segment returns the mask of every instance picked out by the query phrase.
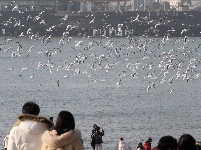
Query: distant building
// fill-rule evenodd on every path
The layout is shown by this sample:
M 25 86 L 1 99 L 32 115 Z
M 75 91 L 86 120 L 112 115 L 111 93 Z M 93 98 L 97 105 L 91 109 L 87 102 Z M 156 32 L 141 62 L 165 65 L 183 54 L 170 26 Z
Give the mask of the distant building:
M 201 11 L 201 1 L 199 0 L 193 0 L 191 1 L 192 3 L 191 7 L 190 5 L 189 8 L 191 10 L 196 10 Z
M 142 11 L 151 10 L 149 8 L 151 7 L 153 2 L 155 2 L 155 0 L 131 0 L 132 5 L 132 9 L 130 10 L 137 11 Z
M 68 11 L 72 10 L 75 11 L 79 11 L 80 7 L 80 2 L 75 0 L 76 1 L 64 0 L 29 0 L 13 0 L 15 1 L 7 0 L 1 0 L 0 3 L 0 10 L 12 10 L 16 11 L 20 10 L 25 11 L 35 11 L 46 10 L 63 11 Z
M 170 8 L 176 8 L 176 10 L 179 10 L 179 3 L 182 1 L 180 0 L 169 0 L 170 6 Z
M 128 11 L 129 9 L 127 3 L 131 0 L 80 0 L 80 11 L 114 11 L 118 10 L 119 11 Z
M 0 10 L 7 10 L 20 11 L 18 10 L 27 11 L 37 11 L 44 10 L 63 11 L 109 11 L 109 6 L 111 3 L 115 3 L 117 5 L 116 6 L 115 10 L 119 10 L 119 12 L 122 8 L 124 11 L 127 10 L 127 6 L 126 3 L 131 0 L 14 0 L 16 1 L 1 0 L 0 3 Z
M 201 7 L 201 1 L 199 0 L 191 0 L 192 4 L 193 5 L 185 6 L 186 5 L 182 6 L 180 5 L 181 1 L 182 0 L 160 0 L 160 3 L 169 2 L 171 10 L 172 9 L 174 9 L 174 7 L 177 11 L 188 10 L 188 9 L 193 10 L 193 9 L 196 10 L 196 9 Z
M 51 10 L 56 12 L 59 11 L 81 11 L 85 12 L 94 11 L 147 11 L 145 10 L 149 11 L 166 10 L 164 11 L 173 10 L 180 10 L 178 11 L 185 10 L 201 10 L 201 1 L 199 0 L 192 0 L 192 6 L 187 6 L 187 7 L 179 5 L 181 0 L 13 0 L 15 1 L 9 0 L 0 0 L 0 10 L 6 11 L 32 11 Z
M 145 0 L 134 0 L 134 10 L 137 11 L 145 11 L 146 7 Z
M 158 2 L 153 2 L 151 8 L 152 11 L 155 11 L 160 10 L 160 3 Z
M 170 3 L 166 1 L 165 0 L 162 4 L 162 10 L 167 11 L 168 11 L 172 8 L 170 8 Z

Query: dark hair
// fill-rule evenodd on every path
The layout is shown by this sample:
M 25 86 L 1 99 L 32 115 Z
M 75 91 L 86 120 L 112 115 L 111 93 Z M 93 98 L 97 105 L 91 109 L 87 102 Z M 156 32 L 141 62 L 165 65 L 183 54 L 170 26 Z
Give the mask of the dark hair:
M 196 145 L 195 147 L 196 140 L 189 134 L 185 134 L 181 136 L 178 143 L 178 150 L 195 150 L 196 149 Z
M 49 117 L 49 121 L 50 119 L 53 123 L 53 117 Z
M 148 142 L 152 142 L 152 138 L 150 138 L 149 137 Z
M 95 123 L 93 126 L 94 130 L 97 126 Z
M 98 125 L 95 130 L 98 131 L 100 130 L 100 127 Z
M 58 135 L 60 135 L 71 130 L 75 129 L 75 123 L 73 115 L 69 112 L 67 111 L 61 111 L 58 115 L 56 122 L 55 129 L 56 130 Z
M 161 150 L 174 149 L 176 150 L 177 148 L 177 140 L 171 136 L 164 136 L 159 140 L 158 145 L 158 150 Z
M 32 101 L 25 103 L 22 108 L 22 113 L 25 114 L 38 115 L 40 113 L 40 109 L 38 105 L 39 104 L 37 104 L 34 102 L 30 102 Z
M 141 144 L 143 143 L 139 143 L 137 147 L 138 148 L 144 149 L 143 145 Z

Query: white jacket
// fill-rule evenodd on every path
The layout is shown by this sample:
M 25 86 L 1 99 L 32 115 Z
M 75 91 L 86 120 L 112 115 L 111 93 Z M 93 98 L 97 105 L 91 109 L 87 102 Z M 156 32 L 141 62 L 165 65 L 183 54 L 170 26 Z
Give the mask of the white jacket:
M 8 147 L 8 143 L 9 135 L 5 135 L 7 136 L 5 137 L 3 143 L 3 147 L 4 149 Z
M 13 127 L 10 132 L 8 143 L 8 149 L 6 150 L 41 150 L 42 144 L 42 142 L 41 137 L 43 133 L 47 128 L 48 127 L 50 127 L 51 123 L 51 122 L 48 123 L 49 120 L 45 118 L 36 116 L 28 115 L 22 115 L 17 126 Z
M 124 140 L 120 140 L 119 143 L 119 150 L 132 150 L 130 145 L 126 142 Z
M 76 130 L 71 130 L 60 135 L 57 135 L 57 134 L 56 130 L 49 131 L 45 131 L 43 134 L 41 139 L 42 139 L 43 144 L 41 150 L 84 150 L 84 147 L 82 142 L 81 135 L 80 131 L 75 129 Z

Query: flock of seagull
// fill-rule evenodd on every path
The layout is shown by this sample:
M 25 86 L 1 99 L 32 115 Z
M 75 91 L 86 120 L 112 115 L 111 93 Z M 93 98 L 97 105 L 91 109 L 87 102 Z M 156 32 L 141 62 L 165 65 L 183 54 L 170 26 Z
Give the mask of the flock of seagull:
M 200 54 L 200 38 L 190 38 L 186 36 L 178 38 L 169 38 L 167 35 L 162 38 L 134 37 L 127 37 L 123 38 L 115 37 L 116 38 L 98 37 L 94 38 L 90 37 L 76 38 L 68 36 L 63 36 L 57 41 L 51 35 L 47 37 L 44 36 L 40 37 L 27 36 L 26 38 L 29 40 L 30 48 L 26 50 L 20 42 L 20 37 L 16 38 L 12 37 L 2 37 L 2 41 L 0 43 L 0 53 L 6 53 L 14 59 L 20 58 L 29 59 L 32 55 L 33 51 L 37 51 L 37 55 L 43 55 L 45 60 L 40 60 L 35 68 L 36 70 L 45 69 L 51 74 L 62 71 L 66 74 L 61 78 L 68 78 L 74 74 L 84 75 L 89 78 L 97 75 L 97 78 L 93 80 L 92 84 L 97 84 L 100 82 L 105 82 L 109 79 L 105 76 L 110 72 L 117 73 L 112 78 L 117 79 L 114 84 L 118 89 L 125 85 L 124 79 L 133 80 L 131 81 L 140 79 L 141 82 L 146 82 L 147 87 L 146 89 L 148 93 L 151 89 L 156 89 L 158 84 L 164 84 L 173 85 L 176 80 L 180 80 L 180 82 L 189 82 L 200 77 L 200 71 L 199 67 L 201 63 Z M 38 42 L 44 46 L 39 49 L 31 44 L 32 40 L 34 42 Z M 21 69 L 21 77 L 23 72 L 26 71 L 29 67 L 25 66 Z M 16 42 L 17 48 L 9 47 L 10 44 Z M 61 80 L 57 79 L 56 82 L 58 88 L 61 84 Z M 57 55 L 61 64 L 54 59 Z M 57 47 L 52 48 L 47 45 L 53 44 Z M 30 79 L 34 78 L 36 74 L 31 74 Z M 69 57 L 67 51 L 73 51 Z M 175 89 L 171 88 L 170 93 L 173 93 Z M 8 68 L 9 72 L 13 70 L 13 68 Z M 42 87 L 42 84 L 38 85 Z
M 33 71 L 42 69 L 46 69 L 51 74 L 60 72 L 65 73 L 61 78 L 69 78 L 76 74 L 89 78 L 93 76 L 93 80 L 90 84 L 97 84 L 101 82 L 107 82 L 109 75 L 117 81 L 113 84 L 118 88 L 126 85 L 125 79 L 132 81 L 136 80 L 140 80 L 140 82 L 145 82 L 147 86 L 146 90 L 148 92 L 153 89 L 156 89 L 158 84 L 167 84 L 171 86 L 178 80 L 181 82 L 189 82 L 200 77 L 200 71 L 199 67 L 201 63 L 199 38 L 166 38 L 168 37 L 160 38 L 145 38 L 139 37 L 117 38 L 85 38 L 63 37 L 58 40 L 51 37 L 41 37 L 32 42 L 37 42 L 42 43 L 43 48 L 38 49 L 31 45 L 29 49 L 26 50 L 20 42 L 20 38 L 12 39 L 12 37 L 4 37 L 0 45 L 1 45 L 0 53 L 7 53 L 9 57 L 15 59 L 22 58 L 26 60 L 28 59 L 32 59 L 32 52 L 43 56 Z M 59 88 L 62 83 L 61 80 L 57 77 L 55 85 Z M 29 68 L 25 65 L 21 70 L 20 76 Z M 12 42 L 16 42 L 17 47 L 8 47 Z M 56 45 L 56 48 L 47 48 L 50 43 Z M 35 77 L 34 73 L 30 75 L 30 80 Z M 174 91 L 174 87 L 168 92 L 173 93 Z M 13 68 L 8 68 L 9 72 L 13 70 Z M 113 71 L 113 75 L 109 73 Z M 42 84 L 38 85 L 42 87 Z

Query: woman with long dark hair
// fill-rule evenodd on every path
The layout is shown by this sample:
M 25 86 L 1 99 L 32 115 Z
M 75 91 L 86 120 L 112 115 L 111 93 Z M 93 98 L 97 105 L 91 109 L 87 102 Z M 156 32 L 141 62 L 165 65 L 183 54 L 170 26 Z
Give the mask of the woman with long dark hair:
M 47 150 L 51 149 L 52 150 L 56 149 L 69 150 L 84 150 L 84 147 L 82 142 L 81 135 L 80 131 L 75 129 L 75 123 L 73 115 L 70 112 L 66 111 L 61 111 L 58 116 L 57 118 L 55 127 L 50 131 L 45 131 L 43 135 L 42 136 L 42 143 L 43 141 L 42 149 L 40 150 Z

